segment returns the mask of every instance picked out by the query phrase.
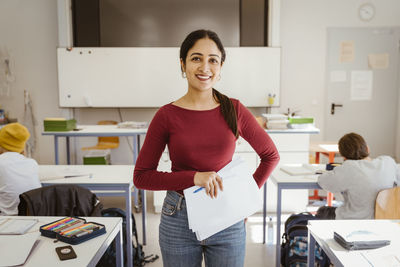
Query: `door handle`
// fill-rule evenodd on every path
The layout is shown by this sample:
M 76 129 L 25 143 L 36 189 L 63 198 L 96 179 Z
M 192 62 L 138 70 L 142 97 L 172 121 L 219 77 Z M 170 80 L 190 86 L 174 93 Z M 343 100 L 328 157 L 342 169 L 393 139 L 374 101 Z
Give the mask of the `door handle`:
M 331 106 L 331 114 L 334 115 L 335 113 L 335 107 L 343 107 L 343 105 L 342 104 L 338 104 L 332 103 Z

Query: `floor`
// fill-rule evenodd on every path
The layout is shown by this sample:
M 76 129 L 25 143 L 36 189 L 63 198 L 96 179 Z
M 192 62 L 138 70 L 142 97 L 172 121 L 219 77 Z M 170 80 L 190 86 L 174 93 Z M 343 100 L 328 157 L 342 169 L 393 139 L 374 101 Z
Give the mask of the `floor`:
M 276 220 L 276 215 L 271 214 L 273 227 L 267 228 L 267 233 L 273 233 L 273 238 L 268 235 L 266 244 L 262 244 L 262 227 L 263 223 L 262 218 L 262 213 L 249 217 L 246 224 L 247 236 L 246 246 L 245 267 L 256 267 L 261 266 L 266 267 L 275 266 Z M 160 218 L 160 214 L 155 213 L 152 203 L 152 194 L 148 194 L 147 205 L 148 209 L 147 216 L 147 244 L 144 248 L 145 255 L 156 254 L 160 256 L 160 258 L 154 262 L 145 265 L 149 267 L 162 267 L 161 253 L 158 243 L 158 227 Z M 124 209 L 125 205 L 125 201 L 123 198 L 113 197 L 102 197 L 100 199 L 105 208 L 116 207 Z M 139 242 L 142 243 L 142 224 L 141 213 L 134 213 L 135 218 L 139 235 Z M 289 214 L 282 215 L 283 223 Z

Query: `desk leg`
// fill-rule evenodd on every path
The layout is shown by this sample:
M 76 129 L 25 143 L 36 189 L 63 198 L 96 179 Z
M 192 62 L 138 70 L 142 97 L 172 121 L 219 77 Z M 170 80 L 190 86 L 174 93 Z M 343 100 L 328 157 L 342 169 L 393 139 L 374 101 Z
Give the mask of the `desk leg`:
M 280 186 L 278 184 L 277 193 L 277 230 L 276 249 L 276 267 L 280 267 L 280 248 L 281 222 L 281 198 L 282 190 Z
M 132 212 L 131 197 L 131 188 L 129 185 L 125 192 L 126 194 L 126 226 L 127 246 L 127 266 L 131 267 L 132 265 L 133 267 L 132 250 L 132 220 L 131 216 Z
M 122 233 L 123 229 L 122 228 L 122 224 L 119 224 L 119 231 L 115 238 L 116 254 L 116 266 L 119 267 L 123 267 L 123 240 Z
M 333 203 L 332 203 L 333 201 L 333 197 L 334 199 L 333 193 L 329 192 L 327 192 L 327 206 L 330 206 L 331 207 Z
M 136 136 L 133 136 L 133 162 L 135 165 L 138 155 L 138 135 L 134 135 Z
M 54 143 L 55 153 L 54 151 L 55 155 L 55 165 L 58 165 L 59 164 L 58 153 L 58 136 L 55 135 L 54 138 Z
M 313 196 L 310 196 L 309 199 L 317 200 L 320 199 L 318 191 L 318 189 L 314 189 L 314 191 Z M 315 152 L 315 163 L 318 164 L 320 163 L 320 152 Z
M 266 181 L 264 185 L 263 200 L 263 244 L 267 243 L 266 242 L 266 211 L 266 207 L 267 203 L 266 202 L 267 186 L 267 182 Z
M 143 240 L 143 245 L 146 245 L 146 191 L 144 190 L 142 190 L 142 222 Z
M 329 159 L 329 163 L 334 163 L 335 156 L 335 152 L 329 152 L 328 155 Z
M 67 161 L 67 165 L 70 165 L 70 140 L 69 136 L 66 136 L 66 145 Z
M 314 238 L 308 229 L 308 249 L 307 266 L 310 267 L 310 266 L 314 267 L 315 255 L 315 244 L 316 242 Z
M 137 157 L 138 153 L 138 135 L 134 136 L 133 137 L 133 163 L 136 164 Z M 134 188 L 134 203 L 136 212 L 139 212 L 139 191 L 135 186 Z M 143 203 L 142 204 L 143 206 Z

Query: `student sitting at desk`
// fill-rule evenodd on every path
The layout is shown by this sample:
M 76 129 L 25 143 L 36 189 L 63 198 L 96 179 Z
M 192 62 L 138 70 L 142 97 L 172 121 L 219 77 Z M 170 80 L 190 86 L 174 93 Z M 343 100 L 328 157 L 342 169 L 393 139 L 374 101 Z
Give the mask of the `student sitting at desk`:
M 369 149 L 363 137 L 355 133 L 350 133 L 343 136 L 339 141 L 339 152 L 344 158 L 344 163 L 340 166 L 336 167 L 333 171 L 322 174 L 318 179 L 318 184 L 325 190 L 336 193 L 342 193 L 344 200 L 343 205 L 337 208 L 333 207 L 321 207 L 317 212 L 317 217 L 324 219 L 374 219 L 374 214 L 375 200 L 378 192 L 384 189 L 391 188 L 395 185 L 400 183 L 400 174 L 395 161 L 390 156 L 380 156 L 374 159 L 369 158 Z
M 19 194 L 35 188 L 41 187 L 38 175 L 38 163 L 33 159 L 27 158 L 23 155 L 26 141 L 29 139 L 30 135 L 26 127 L 18 123 L 12 123 L 5 126 L 0 129 L 0 215 L 18 215 Z

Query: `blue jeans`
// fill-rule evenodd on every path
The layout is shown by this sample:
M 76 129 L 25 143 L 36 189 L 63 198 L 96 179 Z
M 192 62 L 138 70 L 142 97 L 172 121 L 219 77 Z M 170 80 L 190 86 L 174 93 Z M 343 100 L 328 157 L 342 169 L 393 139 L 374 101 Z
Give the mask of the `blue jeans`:
M 246 233 L 245 228 L 244 221 L 239 222 L 224 230 L 202 241 L 198 241 L 194 232 L 188 226 L 188 220 L 185 200 L 183 196 L 174 191 L 168 191 L 163 205 L 159 230 L 159 242 L 161 250 L 164 267 L 201 267 L 202 259 L 204 253 L 205 267 L 241 267 L 244 265 Z

